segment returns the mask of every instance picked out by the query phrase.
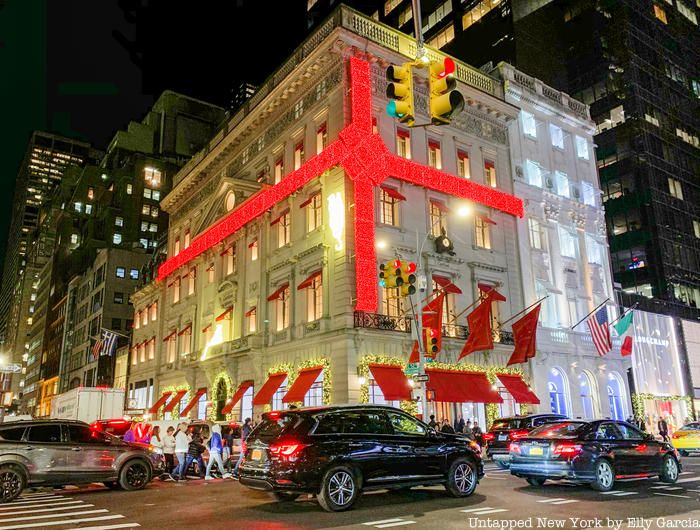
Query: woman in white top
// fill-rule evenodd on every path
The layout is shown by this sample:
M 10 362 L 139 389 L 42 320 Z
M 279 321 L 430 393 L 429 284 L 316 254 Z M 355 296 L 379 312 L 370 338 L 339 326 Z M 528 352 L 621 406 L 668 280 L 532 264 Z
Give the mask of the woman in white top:
M 175 441 L 174 432 L 175 430 L 173 426 L 168 426 L 166 433 L 162 440 L 163 442 L 163 450 L 165 462 L 165 473 L 173 473 L 175 466 L 174 456 L 176 443 Z
M 156 454 L 163 455 L 163 442 L 160 436 L 160 427 L 156 425 L 153 429 L 152 435 L 150 440 L 150 444 L 153 448 Z

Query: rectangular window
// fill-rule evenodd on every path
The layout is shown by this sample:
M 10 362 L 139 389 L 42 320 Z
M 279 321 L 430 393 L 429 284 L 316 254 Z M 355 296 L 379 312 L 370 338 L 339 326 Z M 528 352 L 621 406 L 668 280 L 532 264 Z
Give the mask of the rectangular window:
M 402 315 L 401 298 L 399 289 L 393 288 L 383 289 L 382 305 L 383 313 L 388 316 L 393 317 L 399 317 Z
M 196 279 L 196 267 L 192 267 L 189 272 L 188 275 L 188 295 L 191 295 L 195 293 Z
M 113 244 L 118 245 L 120 245 L 122 241 L 122 236 L 120 233 L 116 233 L 116 231 L 113 235 Z
M 386 0 L 384 6 L 384 12 L 385 16 L 389 14 L 392 10 L 400 4 L 402 0 Z
M 544 229 L 538 219 L 533 218 L 529 218 L 528 221 L 529 232 L 529 236 L 531 248 L 541 250 L 545 250 L 546 246 L 545 239 L 545 234 Z
M 525 160 L 525 171 L 527 182 L 531 185 L 539 187 L 543 187 L 543 171 L 540 165 L 535 162 L 531 160 Z
M 277 223 L 277 233 L 278 249 L 290 243 L 291 232 L 290 219 L 290 212 L 288 211 L 282 214 Z
M 562 256 L 572 258 L 576 258 L 578 254 L 578 243 L 576 235 L 567 229 L 563 227 L 559 226 L 560 252 Z
M 125 278 L 126 276 L 126 269 L 123 267 L 116 267 L 116 277 L 119 278 Z
M 89 215 L 91 214 L 92 210 L 92 205 L 90 204 L 86 204 L 85 207 L 85 213 Z
M 152 187 L 159 187 L 161 183 L 161 175 L 162 177 L 161 171 L 155 168 L 149 167 L 144 167 L 144 173 L 145 181 Z
M 537 124 L 536 119 L 534 115 L 525 111 L 521 111 L 521 121 L 524 134 L 532 138 L 537 138 Z
M 602 256 L 602 245 L 597 241 L 587 234 L 586 234 L 585 238 L 586 246 L 586 251 L 588 263 L 602 265 L 603 261 Z
M 564 149 L 564 137 L 563 130 L 559 127 L 553 124 L 549 124 L 550 131 L 550 135 L 552 146 L 560 149 Z
M 208 274 L 208 283 L 212 284 L 215 280 L 215 263 L 210 263 L 206 270 Z
M 189 331 L 185 331 L 181 336 L 179 332 L 180 337 L 180 341 L 181 355 L 188 355 L 191 351 L 191 339 L 192 335 L 191 330 L 191 326 Z
M 189 229 L 188 228 L 185 232 L 184 237 L 184 244 L 183 248 L 187 249 L 190 245 L 191 234 Z M 155 227 L 155 230 L 150 230 L 153 231 L 157 231 L 157 225 L 152 224 L 150 225 L 151 229 Z
M 257 309 L 254 307 L 247 312 L 247 322 L 248 332 L 251 334 L 256 333 L 257 327 Z
M 582 159 L 589 160 L 589 154 L 588 143 L 586 139 L 576 135 L 576 147 L 577 157 Z
M 303 142 L 298 143 L 294 151 L 294 170 L 298 170 L 304 162 L 304 146 Z
M 158 303 L 156 300 L 150 307 L 150 317 L 152 322 L 157 320 L 158 307 Z
M 491 249 L 490 228 L 491 223 L 487 221 L 485 216 L 481 215 L 477 215 L 475 222 L 475 246 L 486 249 Z
M 306 207 L 307 219 L 307 231 L 310 232 L 319 228 L 322 224 L 322 200 L 321 193 L 318 193 L 311 197 L 309 203 Z
M 568 176 L 564 173 L 560 171 L 555 171 L 556 189 L 557 194 L 566 197 L 570 197 L 570 189 Z
M 327 145 L 328 139 L 327 126 L 325 122 L 317 129 L 316 136 L 316 151 L 319 155 Z
M 148 223 L 142 221 L 141 224 L 140 228 L 141 232 L 147 232 L 148 230 Z
M 438 169 L 442 169 L 441 156 L 441 148 L 440 143 L 436 141 L 430 140 L 428 143 L 428 161 L 430 166 Z
M 225 250 L 223 254 L 224 262 L 224 271 L 227 276 L 236 272 L 235 248 L 233 244 Z
M 489 160 L 484 160 L 484 166 L 485 184 L 495 188 L 497 185 L 497 178 L 495 164 L 494 162 Z
M 251 243 L 250 243 L 249 247 L 251 250 L 251 261 L 256 261 L 258 258 L 258 242 L 259 241 L 255 240 Z
M 451 23 L 443 29 L 438 32 L 434 37 L 427 41 L 427 45 L 440 49 L 456 38 L 455 37 L 454 25 L 455 24 Z
M 275 184 L 279 183 L 282 180 L 284 168 L 283 165 L 283 158 L 279 158 L 275 164 L 274 169 L 274 174 Z
M 133 193 L 133 188 L 132 184 L 127 184 L 126 187 L 126 192 L 129 196 L 130 195 Z
M 410 133 L 403 129 L 397 129 L 397 155 L 407 159 L 411 159 Z
M 118 304 L 123 304 L 124 302 L 124 293 L 120 292 L 114 292 L 113 295 L 113 303 Z
M 147 308 L 145 308 L 141 313 L 141 322 L 142 326 L 146 326 L 148 323 L 148 317 L 149 317 Z
M 322 278 L 319 274 L 313 281 L 311 285 L 306 289 L 307 293 L 307 321 L 312 322 L 321 318 L 323 311 L 323 299 Z
M 149 188 L 144 188 L 143 194 L 144 198 L 151 199 L 152 197 L 152 190 Z
M 457 162 L 458 176 L 465 178 L 471 178 L 470 167 L 470 162 L 468 153 L 462 151 L 458 151 L 457 156 Z
M 124 221 L 123 217 L 121 217 L 117 216 L 116 218 L 115 216 L 115 226 L 123 227 L 124 225 Z
M 668 179 L 669 193 L 674 197 L 678 199 L 683 200 L 683 193 L 682 186 L 680 181 L 669 177 Z
M 594 186 L 586 182 L 582 182 L 582 191 L 584 204 L 591 206 L 596 206 L 596 194 Z
M 412 8 L 413 7 L 409 6 L 407 8 L 402 11 L 399 15 L 398 23 L 399 27 L 400 27 L 412 20 L 413 16 L 412 12 Z
M 573 325 L 577 323 L 579 319 L 578 314 L 577 301 L 574 299 L 568 299 L 567 303 L 568 307 L 570 325 Z
M 398 226 L 398 201 L 382 189 L 380 192 L 380 223 L 394 226 Z
M 139 352 L 139 359 L 142 363 L 146 361 L 146 346 L 145 342 L 138 345 Z
M 285 329 L 289 326 L 290 310 L 291 301 L 290 298 L 290 290 L 287 286 L 276 300 L 276 304 L 277 332 Z
M 134 280 L 138 280 L 139 278 L 140 272 L 139 270 L 135 268 L 131 268 L 130 271 L 130 279 Z
M 177 344 L 177 336 L 174 329 L 171 333 L 173 334 L 167 344 L 168 363 L 174 363 L 176 358 Z
M 82 210 L 83 204 L 79 202 L 76 202 L 74 205 L 75 211 L 79 213 L 82 213 Z
M 173 303 L 178 303 L 180 299 L 180 285 L 181 281 L 178 277 L 172 284 Z
M 134 323 L 134 329 L 140 329 L 141 313 L 141 311 L 136 311 L 134 317 L 135 318 Z
M 442 234 L 442 230 L 447 230 L 447 216 L 448 212 L 447 208 L 443 202 L 430 200 L 429 203 L 429 210 L 430 232 L 434 237 L 438 237 Z
M 700 221 L 696 220 L 693 220 L 693 227 L 694 233 L 696 238 L 700 238 Z
M 132 365 L 135 366 L 138 364 L 138 349 L 139 348 L 135 347 L 131 349 L 131 351 Z
M 176 256 L 180 253 L 180 242 L 179 238 L 177 238 L 174 243 L 174 250 L 173 255 Z
M 155 357 L 155 338 L 152 338 L 152 339 L 148 341 L 147 345 L 148 355 L 148 359 L 152 361 Z

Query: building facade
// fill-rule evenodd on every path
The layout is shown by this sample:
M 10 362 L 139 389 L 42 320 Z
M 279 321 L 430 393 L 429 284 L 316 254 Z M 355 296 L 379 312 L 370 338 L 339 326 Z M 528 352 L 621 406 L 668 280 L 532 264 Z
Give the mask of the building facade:
M 523 410 L 524 403 L 550 409 L 550 391 L 539 361 L 551 362 L 549 351 L 534 362 L 514 368 L 505 366 L 513 349 L 510 325 L 495 325 L 493 349 L 457 362 L 468 333 L 463 316 L 493 287 L 505 297 L 490 308 L 494 323 L 504 322 L 536 300 L 535 280 L 524 264 L 522 204 L 514 188 L 512 142 L 519 141 L 519 108 L 508 102 L 501 81 L 460 63 L 455 74 L 468 106 L 449 126 L 406 129 L 385 114 L 386 67 L 415 53 L 414 40 L 343 7 L 313 35 L 211 142 L 205 150 L 176 175 L 172 191 L 160 204 L 170 215 L 167 261 L 160 266 L 158 281 L 143 286 L 132 298 L 135 312 L 128 389 L 134 407 L 147 414 L 243 418 L 288 403 L 390 402 L 413 408 L 404 391 L 388 395 L 386 372 L 403 377 L 413 342 L 409 308 L 395 292 L 377 287 L 377 263 L 396 258 L 416 262 L 428 285 L 422 299 L 443 293 L 442 351 L 431 366 L 434 385 L 443 378 L 475 378 L 482 393 L 449 396 L 439 389 L 427 410 L 445 418 L 467 417 L 481 421 Z M 584 117 L 560 108 L 559 122 L 583 138 L 592 155 L 591 128 L 583 105 L 577 104 Z M 384 156 L 390 178 L 366 184 L 353 164 L 354 155 L 365 162 Z M 562 168 L 599 190 L 590 158 L 576 174 L 576 157 L 571 154 Z M 610 278 L 601 273 L 579 302 L 582 315 L 596 293 L 610 293 Z M 426 121 L 427 87 L 417 80 L 418 121 Z M 558 348 L 558 353 L 590 357 L 590 344 Z M 361 140 L 360 126 L 374 143 L 369 151 L 348 155 Z M 599 201 L 585 217 L 592 232 L 600 214 Z M 504 383 L 509 375 L 520 382 L 521 394 Z M 601 253 L 606 256 L 605 237 L 596 232 Z M 602 393 L 597 399 L 604 414 L 607 401 Z M 520 158 L 534 155 L 518 146 Z M 543 191 L 531 192 L 542 201 Z

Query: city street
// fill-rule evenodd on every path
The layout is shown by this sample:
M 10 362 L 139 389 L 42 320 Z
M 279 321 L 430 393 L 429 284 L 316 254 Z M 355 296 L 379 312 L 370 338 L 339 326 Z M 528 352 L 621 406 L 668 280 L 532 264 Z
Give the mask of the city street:
M 232 480 L 222 481 L 191 480 L 185 483 L 155 481 L 146 490 L 133 492 L 111 491 L 94 485 L 82 490 L 37 490 L 27 493 L 19 500 L 8 505 L 0 505 L 0 530 L 38 529 L 45 528 L 60 530 L 72 528 L 93 529 L 143 528 L 148 529 L 173 528 L 249 529 L 264 528 L 389 528 L 402 526 L 455 529 L 516 527 L 545 528 L 693 528 L 700 524 L 700 457 L 684 458 L 685 469 L 676 485 L 664 485 L 653 479 L 619 481 L 612 492 L 600 493 L 587 487 L 564 484 L 547 484 L 541 488 L 535 488 L 488 463 L 486 476 L 473 496 L 463 500 L 447 497 L 442 487 L 420 488 L 407 492 L 375 492 L 363 496 L 355 509 L 341 513 L 325 513 L 314 501 L 301 500 L 285 504 L 273 502 L 265 493 L 248 490 Z

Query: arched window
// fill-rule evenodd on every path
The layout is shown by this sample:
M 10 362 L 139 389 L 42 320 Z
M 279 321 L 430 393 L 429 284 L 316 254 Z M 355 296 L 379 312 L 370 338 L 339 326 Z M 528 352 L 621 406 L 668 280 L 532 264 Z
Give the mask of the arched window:
M 623 420 L 626 418 L 625 412 L 624 387 L 621 381 L 619 374 L 612 372 L 608 374 L 607 392 L 610 409 L 610 414 L 612 419 Z
M 568 388 L 565 374 L 559 368 L 551 368 L 548 377 L 548 385 L 550 400 L 550 407 L 552 412 L 569 416 L 568 395 Z
M 579 376 L 580 399 L 581 399 L 583 418 L 586 419 L 592 419 L 596 417 L 597 413 L 597 408 L 595 405 L 594 384 L 589 373 L 584 371 Z

